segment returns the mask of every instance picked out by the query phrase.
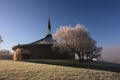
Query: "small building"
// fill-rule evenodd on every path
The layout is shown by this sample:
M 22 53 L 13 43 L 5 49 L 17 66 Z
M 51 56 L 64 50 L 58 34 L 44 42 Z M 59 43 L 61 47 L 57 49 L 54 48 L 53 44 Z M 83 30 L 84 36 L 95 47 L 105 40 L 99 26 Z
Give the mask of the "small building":
M 47 27 L 48 31 L 48 32 L 46 36 L 42 39 L 36 41 L 29 44 L 21 44 L 23 45 L 17 44 L 19 45 L 13 46 L 12 50 L 13 48 L 14 52 L 13 60 L 17 60 L 28 59 L 64 59 L 73 58 L 73 57 L 67 54 L 62 54 L 58 51 L 60 50 L 55 50 L 51 47 L 55 44 L 57 44 L 57 41 L 54 39 L 53 38 L 51 33 L 51 29 L 50 18 L 48 21 L 48 29 Z

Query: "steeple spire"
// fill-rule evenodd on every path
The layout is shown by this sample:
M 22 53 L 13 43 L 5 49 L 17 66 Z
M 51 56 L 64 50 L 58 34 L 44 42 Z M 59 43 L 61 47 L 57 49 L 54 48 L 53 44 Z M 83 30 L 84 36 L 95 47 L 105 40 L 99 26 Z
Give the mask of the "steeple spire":
M 47 35 L 51 35 L 51 29 L 50 18 L 48 20 L 48 28 Z

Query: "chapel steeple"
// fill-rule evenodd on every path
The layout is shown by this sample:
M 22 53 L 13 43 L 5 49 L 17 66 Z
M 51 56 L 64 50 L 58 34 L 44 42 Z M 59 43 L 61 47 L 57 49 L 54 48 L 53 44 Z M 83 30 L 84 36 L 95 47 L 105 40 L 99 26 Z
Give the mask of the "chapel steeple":
M 51 29 L 50 18 L 48 20 L 48 24 L 47 35 L 51 35 Z

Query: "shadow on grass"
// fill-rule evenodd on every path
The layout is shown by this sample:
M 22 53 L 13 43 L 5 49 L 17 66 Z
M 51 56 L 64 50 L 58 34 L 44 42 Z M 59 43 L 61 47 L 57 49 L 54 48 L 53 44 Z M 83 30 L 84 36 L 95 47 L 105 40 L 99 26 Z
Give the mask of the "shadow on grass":
M 75 60 L 54 60 L 40 59 L 32 59 L 28 60 L 24 60 L 22 61 L 36 63 L 45 64 L 56 65 L 69 67 L 82 68 L 89 69 L 98 70 L 107 71 L 116 72 L 120 73 L 120 64 L 111 63 L 105 62 L 94 61 L 90 62 L 79 62 Z

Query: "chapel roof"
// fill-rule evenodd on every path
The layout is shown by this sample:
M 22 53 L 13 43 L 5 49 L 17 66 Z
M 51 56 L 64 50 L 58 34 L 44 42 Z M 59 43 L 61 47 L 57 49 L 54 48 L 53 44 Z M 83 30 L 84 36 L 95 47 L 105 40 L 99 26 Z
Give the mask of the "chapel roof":
M 50 19 L 48 21 L 47 34 L 45 37 L 39 40 L 33 42 L 29 44 L 24 44 L 20 45 L 20 44 L 17 45 L 12 48 L 14 50 L 17 48 L 19 48 L 31 46 L 40 45 L 51 45 L 57 42 L 52 36 L 51 32 L 51 28 Z
M 51 33 L 51 29 L 50 18 L 48 21 L 47 34 L 44 38 L 36 41 L 30 44 L 42 44 L 40 43 L 48 44 L 52 44 L 56 42 L 55 38 L 54 40 Z

